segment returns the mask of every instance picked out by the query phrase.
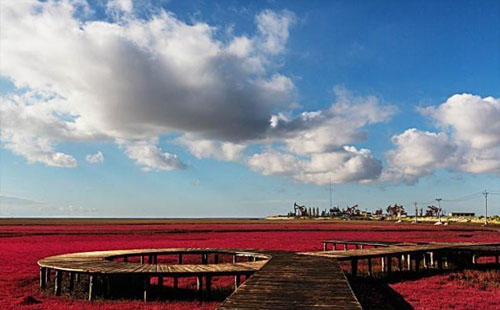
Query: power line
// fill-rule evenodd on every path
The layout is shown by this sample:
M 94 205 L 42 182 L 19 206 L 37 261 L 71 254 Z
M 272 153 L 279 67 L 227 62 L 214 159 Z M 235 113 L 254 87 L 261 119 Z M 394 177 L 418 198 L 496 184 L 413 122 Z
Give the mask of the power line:
M 443 201 L 448 202 L 457 202 L 471 200 L 479 197 L 477 196 L 481 194 L 481 192 L 476 192 L 474 193 L 463 196 L 459 198 L 453 199 L 442 199 Z

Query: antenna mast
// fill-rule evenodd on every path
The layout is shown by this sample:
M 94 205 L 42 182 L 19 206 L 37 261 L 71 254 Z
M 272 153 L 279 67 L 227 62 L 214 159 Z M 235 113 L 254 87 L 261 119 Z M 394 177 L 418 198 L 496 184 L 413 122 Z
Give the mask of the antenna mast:
M 330 206 L 330 210 L 332 207 L 332 192 L 331 181 L 331 177 L 330 175 L 329 190 L 329 196 Z

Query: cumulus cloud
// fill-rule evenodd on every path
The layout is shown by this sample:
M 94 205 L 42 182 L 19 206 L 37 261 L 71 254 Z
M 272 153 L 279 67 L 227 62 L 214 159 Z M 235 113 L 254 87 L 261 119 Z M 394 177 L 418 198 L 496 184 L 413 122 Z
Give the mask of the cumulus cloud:
M 378 178 L 381 172 L 382 168 L 381 162 L 373 157 L 370 151 L 365 149 L 359 150 L 352 146 L 345 146 L 342 150 L 326 153 L 313 154 L 310 158 L 303 158 L 294 154 L 271 151 L 253 155 L 248 161 L 248 165 L 254 170 L 266 175 L 274 175 L 289 176 L 298 181 L 305 183 L 313 183 L 319 185 L 324 185 L 330 182 L 334 183 L 357 182 L 367 182 Z
M 161 148 L 158 145 L 158 141 L 154 139 L 150 140 L 132 141 L 122 141 L 118 143 L 125 149 L 125 153 L 132 159 L 136 160 L 137 164 L 141 165 L 143 171 L 160 170 L 181 170 L 186 168 L 186 165 L 179 159 L 177 155 L 166 152 L 162 152 Z
M 275 71 L 274 56 L 283 52 L 294 18 L 292 13 L 265 11 L 257 15 L 255 36 L 236 36 L 225 42 L 215 37 L 216 27 L 200 22 L 187 24 L 168 12 L 162 11 L 145 20 L 130 14 L 117 14 L 114 21 L 94 20 L 89 16 L 83 21 L 76 16 L 77 7 L 68 1 L 40 1 L 5 2 L 0 13 L 3 25 L 1 57 L 3 61 L 0 74 L 10 79 L 20 92 L 28 88 L 31 98 L 21 95 L 15 100 L 3 97 L 1 101 L 10 103 L 2 109 L 2 140 L 8 148 L 32 161 L 55 166 L 76 166 L 73 156 L 53 150 L 59 142 L 81 140 L 150 140 L 169 133 L 192 134 L 204 139 L 235 143 L 265 137 L 271 112 L 277 109 L 285 109 L 294 102 L 294 84 L 290 78 Z M 149 145 L 150 154 L 162 154 L 152 161 L 137 158 L 134 147 L 124 148 L 131 158 L 149 166 L 161 169 L 183 167 L 179 164 L 166 164 L 179 161 L 176 157 L 168 156 Z M 107 8 L 131 13 L 133 8 L 130 1 L 110 1 Z
M 396 148 L 389 151 L 386 156 L 390 166 L 384 173 L 382 179 L 387 180 L 403 180 L 410 184 L 415 183 L 420 177 L 432 174 L 437 169 L 449 166 L 452 162 L 456 161 L 455 154 L 457 147 L 450 141 L 445 133 L 436 133 L 425 131 L 421 131 L 413 128 L 392 137 L 392 141 Z
M 458 172 L 500 174 L 500 100 L 492 97 L 483 98 L 469 94 L 457 94 L 452 96 L 444 103 L 436 107 L 429 107 L 421 109 L 422 113 L 430 117 L 436 122 L 436 126 L 442 129 L 442 132 L 430 132 L 410 129 L 392 138 L 395 148 L 386 153 L 388 166 L 382 178 L 386 180 L 398 181 L 402 180 L 408 183 L 415 183 L 420 177 L 431 174 L 436 170 L 442 168 Z
M 97 153 L 93 154 L 87 154 L 85 158 L 87 162 L 94 164 L 101 163 L 105 162 L 104 161 L 104 156 L 102 152 L 98 151 Z
M 347 144 L 359 142 L 366 140 L 367 134 L 363 128 L 368 125 L 388 121 L 395 112 L 395 107 L 388 105 L 382 105 L 377 97 L 371 96 L 356 96 L 342 86 L 334 87 L 335 103 L 330 108 L 320 111 L 304 112 L 297 117 L 292 119 L 283 114 L 273 115 L 270 120 L 271 126 L 271 134 L 283 140 L 287 145 L 290 151 L 299 154 L 304 154 L 323 153 L 335 150 L 341 149 Z
M 242 157 L 242 153 L 247 145 L 228 142 L 223 142 L 214 140 L 202 139 L 190 136 L 184 136 L 176 140 L 181 144 L 185 146 L 192 154 L 198 158 L 212 158 L 220 160 L 231 161 L 237 161 Z
M 73 156 L 57 150 L 58 143 L 78 141 L 105 141 L 115 143 L 145 171 L 185 169 L 186 165 L 179 156 L 168 151 L 169 143 L 180 144 L 196 157 L 239 162 L 262 174 L 288 176 L 299 182 L 326 184 L 331 177 L 333 182 L 366 182 L 379 179 L 382 164 L 370 151 L 354 146 L 368 138 L 367 127 L 390 119 L 395 112 L 395 108 L 382 104 L 377 97 L 355 95 L 340 86 L 334 89 L 335 103 L 326 109 L 296 113 L 296 90 L 292 79 L 279 72 L 291 28 L 296 22 L 296 16 L 288 11 L 262 11 L 255 16 L 254 34 L 234 35 L 219 40 L 217 26 L 201 22 L 184 22 L 168 11 L 161 10 L 146 18 L 135 16 L 132 1 L 116 0 L 107 2 L 107 19 L 95 21 L 89 8 L 84 20 L 77 14 L 80 6 L 89 7 L 84 1 L 26 1 L 4 3 L 0 12 L 2 22 L 1 75 L 15 83 L 16 93 L 2 96 L 0 138 L 5 147 L 33 162 L 62 167 L 74 167 L 79 165 Z M 467 153 L 469 159 L 460 163 L 465 171 L 491 171 L 496 154 L 494 150 L 488 153 Z M 487 145 L 497 143 L 485 132 L 482 144 Z M 160 147 L 160 137 L 177 136 Z M 497 105 L 486 98 L 480 100 L 491 109 Z M 86 156 L 88 161 L 100 162 L 98 154 Z M 462 127 L 443 118 L 443 126 Z M 435 119 L 439 119 L 439 110 L 429 110 Z M 454 135 L 465 141 L 467 137 L 457 131 Z
M 439 126 L 445 129 L 451 129 L 454 140 L 458 142 L 469 144 L 472 148 L 483 148 L 496 147 L 500 146 L 500 99 L 489 97 L 482 98 L 479 96 L 468 94 L 457 94 L 452 96 L 444 103 L 437 107 L 430 107 L 422 110 L 423 114 L 430 115 L 437 122 Z

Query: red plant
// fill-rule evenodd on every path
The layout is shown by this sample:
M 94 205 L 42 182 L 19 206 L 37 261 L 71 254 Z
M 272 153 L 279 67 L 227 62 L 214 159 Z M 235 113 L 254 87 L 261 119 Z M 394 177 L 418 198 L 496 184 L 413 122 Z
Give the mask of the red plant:
M 155 225 L 133 225 L 9 226 L 0 226 L 0 309 L 179 309 L 215 309 L 219 302 L 203 302 L 181 301 L 143 303 L 139 301 L 105 301 L 89 302 L 68 297 L 55 297 L 41 292 L 38 288 L 38 267 L 35 262 L 44 257 L 64 253 L 85 251 L 140 248 L 199 247 L 257 249 L 272 249 L 296 251 L 322 250 L 321 240 L 332 239 L 403 241 L 500 241 L 500 236 L 497 231 L 480 229 L 469 226 L 458 226 L 438 227 L 430 225 L 401 225 L 390 223 L 344 222 L 336 223 L 319 223 L 281 222 L 258 224 L 181 224 Z M 417 309 L 498 309 L 500 304 L 500 295 L 497 288 L 482 289 L 474 286 L 463 285 L 462 280 L 441 275 L 434 277 L 394 284 L 393 288 L 405 297 Z M 227 279 L 219 279 L 213 282 L 215 286 L 227 285 Z

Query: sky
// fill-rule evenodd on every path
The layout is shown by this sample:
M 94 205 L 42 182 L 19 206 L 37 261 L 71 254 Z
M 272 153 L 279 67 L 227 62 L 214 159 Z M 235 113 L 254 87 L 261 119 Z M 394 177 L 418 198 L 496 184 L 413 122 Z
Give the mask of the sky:
M 329 208 L 330 183 L 333 206 L 359 205 L 362 210 L 376 210 L 398 202 L 412 212 L 414 201 L 422 208 L 440 198 L 445 211 L 469 211 L 484 214 L 483 190 L 489 190 L 489 214 L 500 214 L 500 4 L 496 1 L 200 1 L 65 0 L 61 1 L 8 0 L 0 2 L 0 216 L 127 217 L 259 217 L 290 212 L 294 202 L 322 209 Z

